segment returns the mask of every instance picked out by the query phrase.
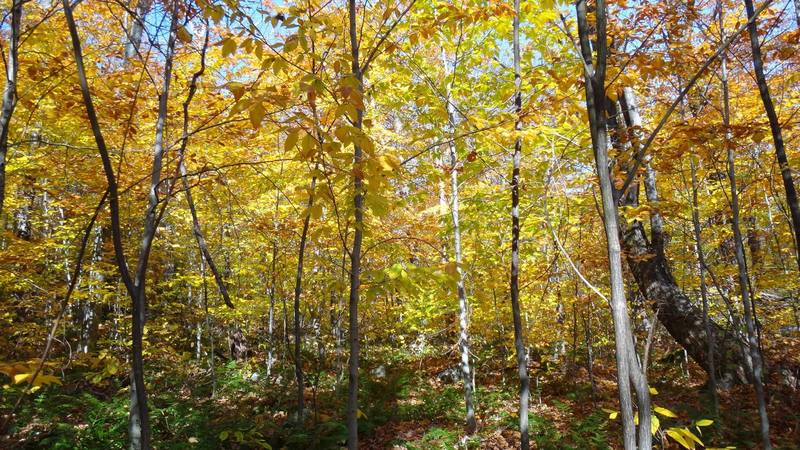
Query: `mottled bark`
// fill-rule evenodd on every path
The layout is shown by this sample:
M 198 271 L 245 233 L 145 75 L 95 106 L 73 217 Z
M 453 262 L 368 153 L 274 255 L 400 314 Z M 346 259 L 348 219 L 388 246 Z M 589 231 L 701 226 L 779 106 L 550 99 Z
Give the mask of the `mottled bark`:
M 520 313 L 519 290 L 519 271 L 520 265 L 519 248 L 520 228 L 519 205 L 519 192 L 522 143 L 521 137 L 517 136 L 515 140 L 511 183 L 512 209 L 512 251 L 510 285 L 510 292 L 514 331 L 514 337 L 520 386 L 519 424 L 521 436 L 520 441 L 521 448 L 529 449 L 528 408 L 530 392 L 530 382 L 527 371 L 527 356 L 524 344 L 524 335 Z M 522 112 L 522 107 L 519 28 L 520 24 L 520 0 L 514 0 L 513 43 L 514 83 L 515 84 L 514 107 L 516 116 L 515 125 L 515 131 L 520 132 L 522 128 L 521 118 Z M 575 345 L 573 342 L 573 355 Z
M 609 140 L 607 129 L 607 99 L 605 91 L 605 78 L 608 49 L 606 39 L 606 5 L 604 0 L 597 0 L 595 14 L 596 46 L 596 64 L 593 60 L 593 47 L 590 41 L 590 27 L 588 22 L 586 0 L 580 0 L 576 3 L 581 55 L 583 59 L 585 96 L 596 169 L 599 181 L 602 203 L 602 215 L 607 246 L 611 291 L 611 305 L 614 328 L 618 381 L 618 388 L 623 429 L 623 443 L 626 450 L 640 449 L 644 450 L 652 448 L 652 439 L 650 431 L 650 397 L 646 379 L 637 361 L 625 295 L 621 256 L 620 231 L 615 193 L 610 174 L 610 161 L 607 147 Z M 633 401 L 631 387 L 635 390 L 638 403 L 638 437 L 633 415 Z
M 132 12 L 131 25 L 128 31 L 128 39 L 125 48 L 125 55 L 126 59 L 131 59 L 139 55 L 142 38 L 145 31 L 145 18 L 151 7 L 152 0 L 139 0 Z
M 0 217 L 2 217 L 5 194 L 6 176 L 6 165 L 10 122 L 16 105 L 17 97 L 16 89 L 18 68 L 19 64 L 18 55 L 21 27 L 21 20 L 23 8 L 23 0 L 12 0 L 10 13 L 11 19 L 10 36 L 8 44 L 9 48 L 8 58 L 6 62 L 6 76 L 2 99 L 2 108 L 0 112 Z

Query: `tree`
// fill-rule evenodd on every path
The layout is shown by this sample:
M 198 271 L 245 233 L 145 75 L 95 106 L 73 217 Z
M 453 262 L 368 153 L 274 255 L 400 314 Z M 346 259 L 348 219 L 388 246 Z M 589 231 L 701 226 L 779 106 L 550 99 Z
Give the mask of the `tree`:
M 785 192 L 786 200 L 790 213 L 790 220 L 794 235 L 797 264 L 800 270 L 800 203 L 794 183 L 791 167 L 787 159 L 781 127 L 769 89 L 764 71 L 764 66 L 758 34 L 757 13 L 752 0 L 745 0 L 745 7 L 748 19 L 747 30 L 749 34 L 753 65 L 759 92 L 769 123 L 775 149 L 775 158 L 778 163 Z
M 512 206 L 512 250 L 510 288 L 511 301 L 514 329 L 514 336 L 520 382 L 520 395 L 519 418 L 521 437 L 520 444 L 523 449 L 529 448 L 528 421 L 528 404 L 530 392 L 530 383 L 527 371 L 527 353 L 525 349 L 519 302 L 519 236 L 520 232 L 519 203 L 519 193 L 522 138 L 517 135 L 514 144 L 513 164 L 511 182 Z M 520 0 L 514 0 L 514 7 L 515 13 L 513 21 L 513 56 L 515 89 L 514 100 L 515 112 L 517 116 L 514 127 L 517 132 L 521 131 L 522 125 L 522 103 L 520 61 L 520 40 L 519 36 L 520 16 Z
M 2 109 L 0 109 L 0 216 L 2 216 L 5 196 L 6 176 L 6 162 L 9 146 L 8 142 L 10 122 L 13 115 L 17 100 L 17 76 L 19 65 L 19 51 L 22 13 L 23 9 L 23 0 L 12 0 L 11 12 L 10 37 L 8 44 L 8 58 L 5 65 L 6 77 L 2 100 Z
M 615 339 L 619 396 L 623 425 L 623 442 L 626 449 L 649 449 L 652 445 L 650 430 L 650 398 L 646 379 L 637 362 L 625 296 L 621 257 L 620 235 L 615 195 L 609 172 L 610 165 L 607 147 L 606 91 L 605 80 L 607 59 L 606 25 L 606 6 L 603 0 L 598 1 L 595 9 L 597 41 L 595 61 L 592 54 L 586 0 L 580 0 L 576 5 L 578 20 L 580 49 L 584 65 L 584 84 L 592 143 L 601 192 L 603 217 L 607 246 L 611 285 L 611 304 Z M 638 428 L 638 447 L 634 422 L 631 383 L 636 393 L 639 413 Z

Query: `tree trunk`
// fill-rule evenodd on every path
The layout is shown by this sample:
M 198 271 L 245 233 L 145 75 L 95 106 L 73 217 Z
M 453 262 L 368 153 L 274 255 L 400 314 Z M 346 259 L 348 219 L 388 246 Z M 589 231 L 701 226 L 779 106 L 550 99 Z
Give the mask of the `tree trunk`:
M 792 229 L 793 229 L 797 262 L 800 270 L 800 205 L 791 170 L 785 151 L 785 147 L 780 124 L 769 89 L 764 71 L 763 60 L 761 52 L 754 7 L 753 0 L 744 0 L 747 14 L 749 21 L 747 27 L 750 40 L 754 70 L 761 99 L 768 119 L 775 148 L 775 155 L 780 169 L 785 191 L 787 204 L 790 211 Z
M 629 224 L 621 221 L 620 228 L 623 247 L 629 267 L 643 295 L 652 302 L 652 307 L 658 314 L 658 319 L 669 333 L 687 352 L 690 357 L 705 369 L 708 368 L 709 335 L 704 325 L 705 321 L 702 313 L 680 289 L 671 273 L 664 249 L 665 238 L 661 216 L 656 210 L 651 216 L 652 241 L 648 239 L 644 226 L 639 220 Z M 720 386 L 729 387 L 736 382 L 747 383 L 746 364 L 738 338 L 727 335 L 721 327 L 710 320 L 711 340 L 715 341 L 715 374 Z M 625 88 L 621 97 L 623 117 L 627 123 L 616 121 L 615 126 L 632 130 L 628 140 L 634 144 L 634 152 L 640 152 L 640 141 L 636 132 L 642 125 L 633 91 Z M 645 192 L 651 203 L 656 204 L 658 200 L 654 170 L 647 164 L 645 176 Z M 638 183 L 634 183 L 622 201 L 627 206 L 639 205 Z
M 145 18 L 151 7 L 152 0 L 139 0 L 137 3 L 132 15 L 132 19 L 130 29 L 128 33 L 128 38 L 125 49 L 125 59 L 131 59 L 135 57 L 139 54 L 142 38 L 145 28 Z
M 736 179 L 734 145 L 731 139 L 730 118 L 726 65 L 727 59 L 724 54 L 721 63 L 721 78 L 723 93 L 723 110 L 724 144 L 726 150 L 727 172 L 730 184 L 732 220 L 731 225 L 734 236 L 735 256 L 741 297 L 743 305 L 749 352 L 752 363 L 752 376 L 759 412 L 763 445 L 765 450 L 770 450 L 769 423 L 766 408 L 766 402 L 762 380 L 763 372 L 762 360 L 755 329 L 748 273 L 744 253 L 744 244 L 740 224 L 740 214 Z M 780 130 L 760 63 L 761 59 L 758 47 L 758 40 L 755 20 L 747 27 L 751 37 L 754 64 L 756 68 L 759 90 L 770 120 L 779 161 L 782 154 L 785 162 L 785 155 Z M 789 185 L 785 185 L 792 215 L 793 226 L 800 227 L 800 215 L 795 215 L 797 204 L 796 195 L 788 166 L 781 163 L 781 169 L 785 168 L 789 175 Z M 745 0 L 749 19 L 754 15 L 751 0 Z M 790 199 L 794 195 L 794 209 Z M 795 240 L 798 245 L 800 240 Z M 775 121 L 773 126 L 773 116 Z
M 593 148 L 602 199 L 602 214 L 606 237 L 610 275 L 612 319 L 614 324 L 619 396 L 623 428 L 623 443 L 626 450 L 637 449 L 636 428 L 634 424 L 631 385 L 635 388 L 639 412 L 638 449 L 651 449 L 652 441 L 650 430 L 650 397 L 646 379 L 638 365 L 624 291 L 620 238 L 614 188 L 610 177 L 607 145 L 608 141 L 606 111 L 605 77 L 608 49 L 606 39 L 606 6 L 604 0 L 596 1 L 596 65 L 593 60 L 586 0 L 579 0 L 576 6 L 578 21 L 580 44 L 584 67 L 586 102 Z
M 295 341 L 294 350 L 294 357 L 295 371 L 297 386 L 297 417 L 298 423 L 303 423 L 304 403 L 304 386 L 302 364 L 302 333 L 300 321 L 300 300 L 302 292 L 302 284 L 304 256 L 311 215 L 311 209 L 314 203 L 314 193 L 316 186 L 316 176 L 313 176 L 310 187 L 310 193 L 307 206 L 307 210 L 303 222 L 303 226 L 301 234 L 298 255 L 294 294 L 294 337 Z
M 712 399 L 715 417 L 719 416 L 719 404 L 717 392 L 717 381 L 715 365 L 715 345 L 714 334 L 712 331 L 709 315 L 709 308 L 707 287 L 705 277 L 705 256 L 702 244 L 702 239 L 699 215 L 698 190 L 696 171 L 696 163 L 693 156 L 690 160 L 691 170 L 692 214 L 693 232 L 698 265 L 700 288 L 702 303 L 703 323 L 708 343 L 707 364 L 706 369 L 709 379 L 709 384 L 708 388 Z
M 141 441 L 131 440 L 131 450 L 150 449 L 150 436 L 148 410 L 144 380 L 143 357 L 143 337 L 147 306 L 146 291 L 146 278 L 148 262 L 159 221 L 161 216 L 158 210 L 160 201 L 158 196 L 164 155 L 166 151 L 163 143 L 172 70 L 172 65 L 176 39 L 177 19 L 177 10 L 171 14 L 171 23 L 165 58 L 164 77 L 162 89 L 159 98 L 159 106 L 155 132 L 154 154 L 148 201 L 134 282 L 132 338 L 132 367 L 133 385 L 131 391 L 130 427 L 131 436 L 136 436 L 138 426 L 140 429 Z
M 21 27 L 21 20 L 23 8 L 23 0 L 12 0 L 11 11 L 11 23 L 8 60 L 6 62 L 6 80 L 2 98 L 2 110 L 0 110 L 0 219 L 2 217 L 5 194 L 6 174 L 6 164 L 10 122 L 17 102 L 16 88 L 18 68 L 19 64 L 18 55 Z
M 510 292 L 514 329 L 514 333 L 520 388 L 519 422 L 521 437 L 520 445 L 522 449 L 529 449 L 528 408 L 530 389 L 530 382 L 527 371 L 527 360 L 520 312 L 519 291 L 519 237 L 520 233 L 519 208 L 519 192 L 522 140 L 518 135 L 515 140 L 513 159 L 511 188 L 512 200 L 512 251 L 510 285 Z M 516 116 L 515 130 L 518 134 L 522 128 L 521 119 L 522 107 L 520 63 L 520 41 L 519 36 L 520 14 L 520 0 L 514 0 L 513 39 L 514 82 L 515 86 L 514 104 Z
M 358 303 L 359 299 L 361 251 L 363 236 L 363 201 L 361 163 L 363 153 L 360 145 L 354 142 L 353 175 L 354 201 L 354 237 L 351 254 L 349 308 L 349 339 L 350 349 L 347 418 L 348 438 L 347 442 L 349 450 L 358 450 L 358 379 L 359 355 Z M 358 30 L 356 23 L 356 0 L 348 0 L 349 22 L 349 33 L 352 63 L 352 74 L 355 78 L 357 83 L 357 94 L 363 101 L 363 76 L 360 64 Z M 356 118 L 353 124 L 358 131 L 362 130 L 364 112 L 363 108 L 356 108 Z
M 464 282 L 464 275 L 461 265 L 462 256 L 459 214 L 459 194 L 456 144 L 453 138 L 448 145 L 450 164 L 451 203 L 450 208 L 453 230 L 453 247 L 457 278 L 457 292 L 459 308 L 459 341 L 461 373 L 464 385 L 464 392 L 466 415 L 465 421 L 467 434 L 473 434 L 477 429 L 473 399 L 474 388 L 472 372 L 470 363 L 468 326 L 469 318 L 468 305 Z M 447 131 L 451 136 L 455 136 L 455 113 L 451 97 L 451 85 L 448 84 L 445 96 L 446 108 L 448 115 Z M 457 56 L 452 66 L 454 73 L 457 63 Z M 442 53 L 443 64 L 446 64 L 445 54 Z

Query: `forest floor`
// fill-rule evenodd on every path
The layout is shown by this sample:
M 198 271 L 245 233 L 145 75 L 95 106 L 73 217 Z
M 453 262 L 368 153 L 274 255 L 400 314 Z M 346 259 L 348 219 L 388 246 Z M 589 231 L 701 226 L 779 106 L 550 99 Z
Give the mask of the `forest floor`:
M 305 393 L 308 410 L 303 424 L 298 426 L 292 411 L 296 399 L 291 367 L 276 366 L 269 380 L 263 374 L 264 367 L 252 363 L 219 360 L 214 378 L 206 366 L 184 355 L 184 359 L 149 361 L 148 383 L 154 444 L 157 449 L 339 448 L 346 436 L 343 414 L 347 386 L 335 390 L 335 370 L 314 372 L 313 367 L 307 367 L 308 386 Z M 506 449 L 519 448 L 515 370 L 492 370 L 489 363 L 478 367 L 476 399 L 479 433 L 467 439 L 463 434 L 463 388 L 452 379 L 452 360 L 443 352 L 415 358 L 373 348 L 364 362 L 360 394 L 360 417 L 361 449 L 450 449 L 461 448 Z M 124 369 L 110 370 L 95 358 L 85 365 L 77 363 L 65 372 L 65 383 L 46 387 L 25 398 L 9 432 L 0 443 L 0 448 L 40 449 L 126 449 L 128 390 Z M 587 370 L 581 367 L 564 373 L 563 368 L 533 371 L 530 413 L 531 440 L 534 449 L 595 449 L 618 448 L 619 419 L 610 419 L 616 404 L 616 384 L 611 369 L 597 364 L 594 371 L 596 390 L 593 396 Z M 676 418 L 661 416 L 661 428 L 688 427 L 709 447 L 757 448 L 758 415 L 753 407 L 753 394 L 744 386 L 720 394 L 722 419 L 699 430 L 695 426 L 697 420 L 713 418 L 701 385 L 705 376 L 693 367 L 688 378 L 682 368 L 663 364 L 651 373 L 651 386 L 655 389 L 654 404 L 675 413 Z M 773 388 L 769 411 L 776 448 L 800 449 L 800 397 L 797 392 Z M 660 430 L 657 439 L 663 448 L 682 448 Z M 2 396 L 0 406 L 6 412 L 17 394 Z

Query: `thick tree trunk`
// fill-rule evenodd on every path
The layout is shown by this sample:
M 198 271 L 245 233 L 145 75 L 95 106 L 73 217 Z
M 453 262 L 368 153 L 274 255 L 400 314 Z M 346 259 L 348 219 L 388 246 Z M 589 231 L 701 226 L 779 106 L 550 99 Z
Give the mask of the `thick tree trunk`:
M 678 286 L 669 269 L 668 262 L 656 254 L 647 238 L 643 225 L 638 221 L 621 228 L 623 243 L 629 267 L 640 289 L 646 298 L 652 302 L 652 306 L 658 313 L 658 319 L 677 343 L 683 347 L 694 361 L 706 369 L 708 358 L 708 335 L 705 328 L 703 314 L 682 291 Z M 717 344 L 714 357 L 717 377 L 721 387 L 729 387 L 735 383 L 747 383 L 746 366 L 738 340 L 735 336 L 727 333 L 718 325 L 711 320 L 711 337 Z
M 711 333 L 706 332 L 704 315 L 681 290 L 672 276 L 665 253 L 665 237 L 662 218 L 656 209 L 651 216 L 652 241 L 648 238 L 643 224 L 638 221 L 628 224 L 621 222 L 620 227 L 623 249 L 630 269 L 643 295 L 650 301 L 653 309 L 658 312 L 658 319 L 669 333 L 687 352 L 690 357 L 706 370 L 708 366 L 709 335 L 716 344 L 714 357 L 716 377 L 721 387 L 729 387 L 735 383 L 747 382 L 746 365 L 741 348 L 741 342 L 734 335 L 727 335 L 721 327 L 709 320 Z M 628 141 L 633 143 L 635 153 L 641 144 L 636 132 L 642 125 L 634 92 L 626 87 L 621 98 L 624 121 L 617 121 L 614 125 L 618 127 L 626 127 L 630 133 Z M 658 201 L 654 169 L 647 164 L 644 180 L 645 193 L 650 203 L 656 205 Z M 639 202 L 639 183 L 634 183 L 622 200 L 626 206 L 637 206 Z M 624 130 L 618 129 L 617 133 L 625 134 Z
M 20 37 L 23 0 L 12 0 L 11 11 L 11 23 L 8 58 L 6 62 L 6 77 L 2 100 L 2 108 L 0 112 L 0 218 L 2 217 L 5 194 L 6 174 L 6 163 L 8 148 L 9 129 L 10 123 L 16 104 L 16 87 L 19 62 L 18 57 L 18 52 Z
M 522 449 L 529 449 L 528 408 L 530 389 L 530 382 L 527 371 L 527 356 L 524 344 L 523 330 L 520 312 L 519 291 L 519 268 L 520 264 L 519 249 L 520 224 L 519 215 L 519 192 L 522 140 L 518 135 L 515 139 L 511 186 L 512 202 L 512 251 L 510 283 L 510 292 L 514 329 L 515 344 L 520 385 L 519 423 L 521 436 L 520 444 Z M 516 116 L 515 131 L 520 132 L 522 127 L 521 120 L 522 108 L 519 29 L 520 23 L 520 0 L 514 0 L 513 39 L 514 80 L 515 86 L 514 104 Z
M 145 18 L 150 9 L 153 0 L 139 0 L 137 3 L 132 15 L 131 25 L 128 34 L 128 38 L 125 49 L 125 59 L 131 59 L 135 57 L 139 54 L 142 38 L 145 28 Z

